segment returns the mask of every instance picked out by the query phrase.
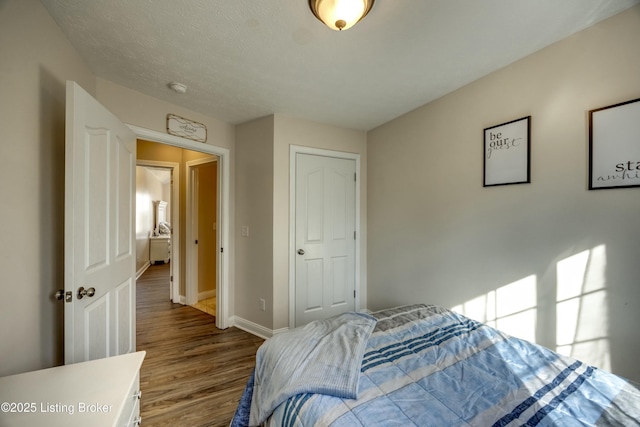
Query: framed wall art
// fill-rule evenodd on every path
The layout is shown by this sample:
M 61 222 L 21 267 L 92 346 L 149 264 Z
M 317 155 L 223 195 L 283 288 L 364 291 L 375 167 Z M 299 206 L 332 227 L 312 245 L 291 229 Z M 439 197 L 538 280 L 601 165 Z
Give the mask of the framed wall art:
M 640 98 L 629 101 L 589 111 L 589 190 L 608 189 L 626 187 L 640 187 Z
M 484 187 L 492 186 L 527 183 L 531 183 L 530 170 L 530 131 L 531 115 L 516 120 L 484 129 Z

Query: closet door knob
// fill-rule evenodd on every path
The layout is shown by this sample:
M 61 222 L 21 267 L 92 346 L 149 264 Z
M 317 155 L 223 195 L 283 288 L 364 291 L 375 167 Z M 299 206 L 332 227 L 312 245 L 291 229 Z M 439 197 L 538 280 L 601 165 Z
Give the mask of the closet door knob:
M 305 253 L 306 252 L 302 249 L 300 249 L 296 252 L 300 255 L 304 255 Z

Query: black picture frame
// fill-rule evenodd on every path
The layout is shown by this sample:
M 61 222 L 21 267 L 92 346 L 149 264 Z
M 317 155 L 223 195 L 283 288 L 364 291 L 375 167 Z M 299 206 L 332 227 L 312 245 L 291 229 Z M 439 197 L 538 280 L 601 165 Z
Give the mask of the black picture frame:
M 483 174 L 483 187 L 531 183 L 531 174 L 530 156 L 531 150 L 531 116 L 527 116 L 484 129 Z
M 596 109 L 589 111 L 589 161 L 588 190 L 640 187 L 640 98 Z

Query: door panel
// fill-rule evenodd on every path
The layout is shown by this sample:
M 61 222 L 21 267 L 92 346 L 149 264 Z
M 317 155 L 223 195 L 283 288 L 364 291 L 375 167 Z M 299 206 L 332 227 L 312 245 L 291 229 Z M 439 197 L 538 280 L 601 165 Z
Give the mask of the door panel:
M 116 306 L 115 311 L 116 315 L 115 320 L 117 323 L 116 331 L 117 335 L 116 341 L 117 345 L 116 354 L 124 354 L 135 350 L 129 346 L 134 339 L 131 334 L 134 333 L 135 324 L 133 321 L 135 318 L 134 302 L 133 297 L 135 289 L 131 278 L 118 286 L 115 290 L 116 298 L 115 296 Z
M 86 145 L 86 166 L 76 171 L 76 175 L 84 184 L 82 188 L 78 188 L 87 199 L 86 207 L 82 212 L 84 218 L 86 242 L 86 262 L 85 269 L 87 270 L 105 267 L 108 262 L 107 258 L 108 232 L 108 217 L 107 202 L 109 188 L 107 171 L 108 145 L 108 135 L 106 129 L 94 129 L 87 127 L 84 130 L 83 140 Z
M 118 137 L 115 148 L 117 161 L 116 168 L 117 186 L 117 191 L 115 211 L 117 220 L 115 225 L 116 229 L 115 235 L 117 239 L 117 245 L 116 255 L 118 259 L 130 256 L 134 251 L 134 242 L 131 238 L 133 231 L 133 224 L 130 218 L 131 211 L 135 212 L 134 200 L 131 196 L 131 188 L 135 188 L 135 172 L 130 174 L 131 166 L 134 165 L 134 172 L 136 159 L 135 148 L 135 144 L 132 152 L 130 147 Z
M 324 185 L 324 174 L 322 169 L 314 170 L 308 172 L 304 184 L 306 188 L 301 189 L 306 195 L 307 204 L 304 213 L 306 216 L 306 243 L 323 243 L 324 218 L 323 201 L 325 192 Z
M 344 256 L 340 257 L 335 257 L 330 260 L 332 264 L 331 271 L 333 273 L 332 280 L 333 290 L 332 294 L 333 298 L 331 307 L 336 307 L 342 304 L 348 304 L 348 299 L 346 293 L 347 289 L 349 286 L 349 258 Z
M 349 184 L 354 185 L 353 175 L 349 176 L 350 180 L 347 183 L 347 177 L 343 174 L 339 174 L 331 170 L 330 182 L 333 193 L 333 202 L 331 205 L 331 212 L 332 216 L 331 221 L 332 239 L 334 242 L 341 241 L 345 241 L 347 237 L 347 226 L 353 224 L 346 216 L 353 212 L 347 204 L 354 203 L 354 200 L 347 200 L 348 194 Z
M 65 311 L 65 363 L 73 363 L 135 351 L 135 257 L 133 228 L 135 211 L 135 135 L 107 110 L 75 83 L 67 82 L 66 148 L 65 155 Z M 80 294 L 81 287 L 86 294 Z
M 85 327 L 93 332 L 90 334 L 85 334 L 83 338 L 84 354 L 82 355 L 85 360 L 91 360 L 105 357 L 104 354 L 109 354 L 109 336 L 108 323 L 104 321 L 109 315 L 108 298 L 103 297 L 85 306 L 83 311 Z
M 301 299 L 307 303 L 301 308 L 306 312 L 321 310 L 324 305 L 323 302 L 323 290 L 322 277 L 324 269 L 322 259 L 309 259 L 304 261 L 304 279 L 301 284 L 305 287 L 301 287 Z
M 301 326 L 311 321 L 325 318 L 355 309 L 355 161 L 346 159 L 306 154 L 296 154 L 296 210 L 295 215 L 296 245 L 295 302 L 295 326 Z

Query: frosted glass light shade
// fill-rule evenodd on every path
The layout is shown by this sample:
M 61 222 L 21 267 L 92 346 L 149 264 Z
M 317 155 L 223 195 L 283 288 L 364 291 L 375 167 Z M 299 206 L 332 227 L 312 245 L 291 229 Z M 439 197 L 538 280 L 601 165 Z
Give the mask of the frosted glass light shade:
M 373 4 L 374 0 L 309 0 L 310 7 L 315 16 L 331 29 L 338 31 L 349 29 L 363 18 L 369 11 Z

